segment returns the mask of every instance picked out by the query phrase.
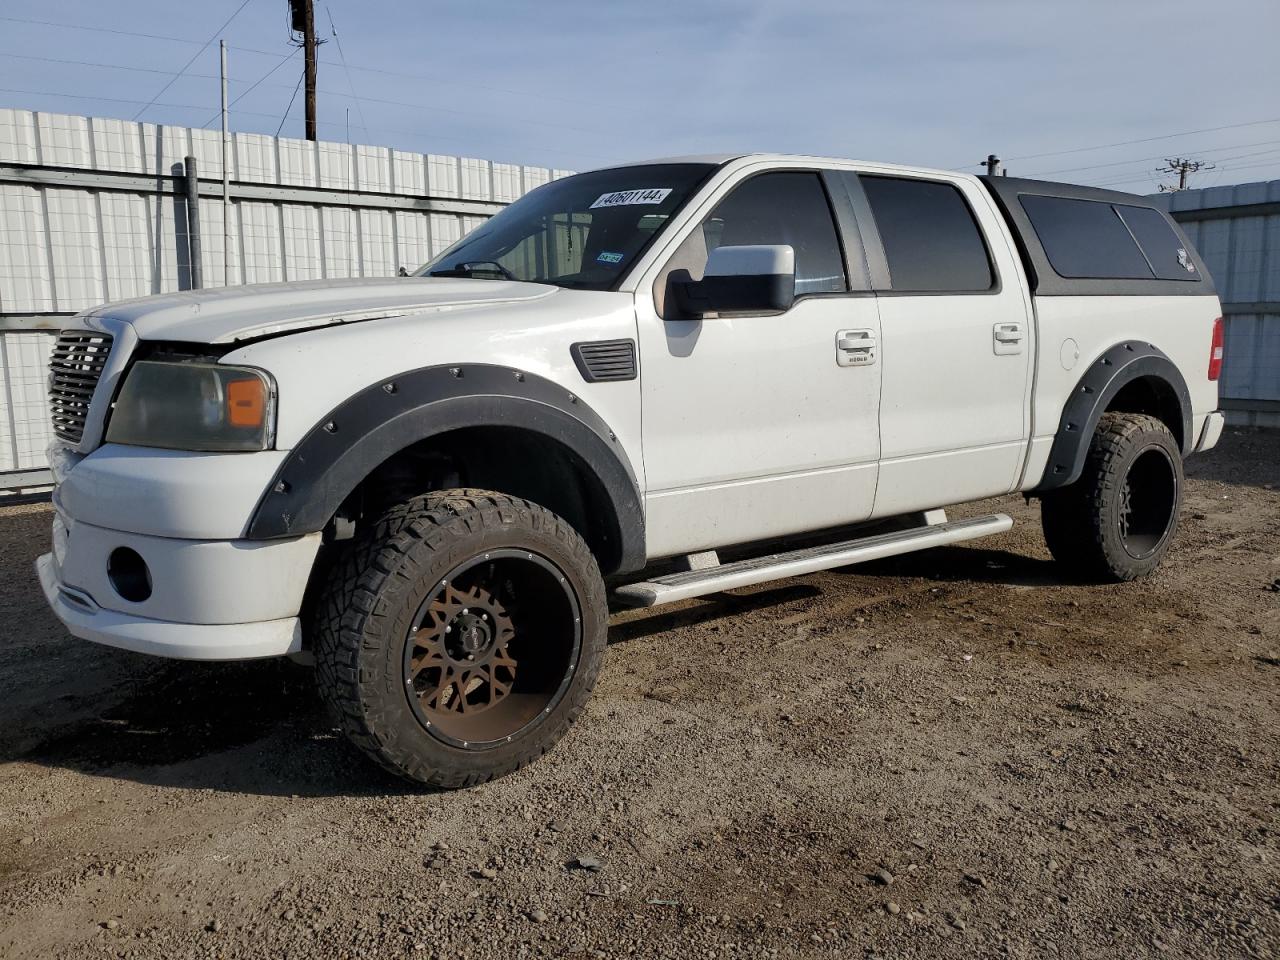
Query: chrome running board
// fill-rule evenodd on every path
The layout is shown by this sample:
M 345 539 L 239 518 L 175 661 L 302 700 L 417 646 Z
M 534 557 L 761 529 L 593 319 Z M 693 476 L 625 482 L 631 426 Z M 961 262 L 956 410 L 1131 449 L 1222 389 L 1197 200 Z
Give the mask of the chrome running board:
M 650 607 L 708 594 L 969 540 L 1006 531 L 1012 527 L 1012 519 L 1003 513 L 939 523 L 889 533 L 748 559 L 702 569 L 693 569 L 649 580 L 623 585 L 615 590 L 615 595 L 621 602 L 638 607 Z

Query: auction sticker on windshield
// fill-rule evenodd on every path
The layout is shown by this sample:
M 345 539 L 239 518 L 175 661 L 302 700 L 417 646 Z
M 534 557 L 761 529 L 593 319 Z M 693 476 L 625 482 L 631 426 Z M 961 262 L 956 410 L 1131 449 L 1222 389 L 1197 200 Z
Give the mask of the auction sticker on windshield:
M 672 188 L 643 188 L 630 190 L 605 193 L 592 203 L 590 209 L 628 205 L 653 204 L 659 204 L 672 192 Z

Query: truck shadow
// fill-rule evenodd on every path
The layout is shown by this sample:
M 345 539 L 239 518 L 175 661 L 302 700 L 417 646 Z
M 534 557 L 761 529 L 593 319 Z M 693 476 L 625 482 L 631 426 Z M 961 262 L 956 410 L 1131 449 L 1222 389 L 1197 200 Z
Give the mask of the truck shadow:
M 1081 582 L 1071 578 L 1060 565 L 1049 559 L 1041 559 L 999 549 L 990 549 L 971 545 L 945 546 L 842 568 L 832 572 L 840 575 L 857 576 L 914 578 L 939 581 L 962 581 L 1020 587 L 1047 587 L 1076 585 Z
M 171 787 L 264 795 L 311 796 L 356 796 L 415 791 L 413 787 L 383 772 L 358 754 L 333 727 L 314 690 L 311 672 L 283 661 L 210 664 L 147 660 L 127 683 L 123 697 L 116 689 L 102 698 L 110 704 L 68 723 L 50 715 L 48 729 L 28 728 L 15 750 L 0 750 L 0 762 L 12 760 L 70 769 L 87 775 Z
M 798 581 L 781 585 L 771 586 L 746 594 L 722 592 L 708 595 L 668 607 L 630 610 L 624 607 L 619 609 L 628 611 L 610 625 L 608 639 L 610 645 L 619 644 L 676 629 L 694 626 L 720 619 L 731 617 L 785 603 L 815 597 L 823 593 L 819 587 Z

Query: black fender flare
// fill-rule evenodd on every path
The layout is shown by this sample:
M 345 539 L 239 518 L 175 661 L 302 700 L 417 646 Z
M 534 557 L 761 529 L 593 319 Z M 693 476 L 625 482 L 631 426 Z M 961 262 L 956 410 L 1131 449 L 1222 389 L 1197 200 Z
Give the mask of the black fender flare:
M 261 541 L 321 531 L 345 499 L 377 466 L 414 443 L 460 428 L 492 426 L 519 427 L 557 441 L 585 462 L 612 503 L 619 549 L 618 570 L 638 569 L 645 562 L 644 517 L 639 482 L 614 432 L 590 406 L 563 386 L 535 374 L 491 364 L 425 367 L 388 378 L 353 395 L 328 414 L 286 456 L 248 524 L 247 538 Z
M 1152 344 L 1139 341 L 1126 341 L 1111 347 L 1091 363 L 1074 388 L 1064 407 L 1043 477 L 1032 493 L 1052 490 L 1072 484 L 1081 476 L 1091 440 L 1100 418 L 1116 395 L 1124 386 L 1140 378 L 1151 377 L 1164 383 L 1177 401 L 1182 422 L 1181 447 L 1184 458 L 1190 454 L 1192 443 L 1192 402 L 1184 377 L 1170 358 Z

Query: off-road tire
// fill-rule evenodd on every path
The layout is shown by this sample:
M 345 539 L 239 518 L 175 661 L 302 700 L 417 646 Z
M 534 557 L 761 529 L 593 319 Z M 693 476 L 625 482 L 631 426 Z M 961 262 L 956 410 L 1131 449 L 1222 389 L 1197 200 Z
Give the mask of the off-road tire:
M 1042 526 L 1049 551 L 1056 560 L 1077 577 L 1090 581 L 1117 582 L 1130 580 L 1151 574 L 1166 554 L 1176 534 L 1184 484 L 1182 457 L 1175 439 L 1165 423 L 1150 415 L 1112 412 L 1103 415 L 1092 438 L 1081 477 L 1068 487 L 1047 493 L 1041 500 Z M 1172 501 L 1166 527 L 1161 535 L 1150 534 L 1151 544 L 1135 550 L 1131 539 L 1122 534 L 1122 517 L 1127 507 L 1125 492 L 1127 483 L 1134 485 L 1131 497 L 1152 497 L 1160 502 L 1151 508 L 1157 516 Z M 1148 480 L 1138 474 L 1162 474 L 1167 464 L 1168 477 Z M 1134 465 L 1143 457 L 1144 468 L 1134 473 Z M 1151 490 L 1139 489 L 1144 482 Z
M 589 547 L 567 522 L 537 504 L 498 493 L 470 488 L 432 492 L 389 507 L 334 557 L 316 594 L 308 624 L 314 641 L 318 689 L 336 723 L 356 746 L 387 770 L 415 782 L 441 788 L 459 788 L 485 782 L 518 769 L 543 755 L 562 737 L 586 705 L 602 662 L 606 644 L 607 612 L 605 585 Z M 533 551 L 559 569 L 575 595 L 581 615 L 580 644 L 572 675 L 558 702 L 529 729 L 506 743 L 481 750 L 458 748 L 430 734 L 410 705 L 404 670 L 405 647 L 416 613 L 446 572 L 485 552 L 512 549 Z

